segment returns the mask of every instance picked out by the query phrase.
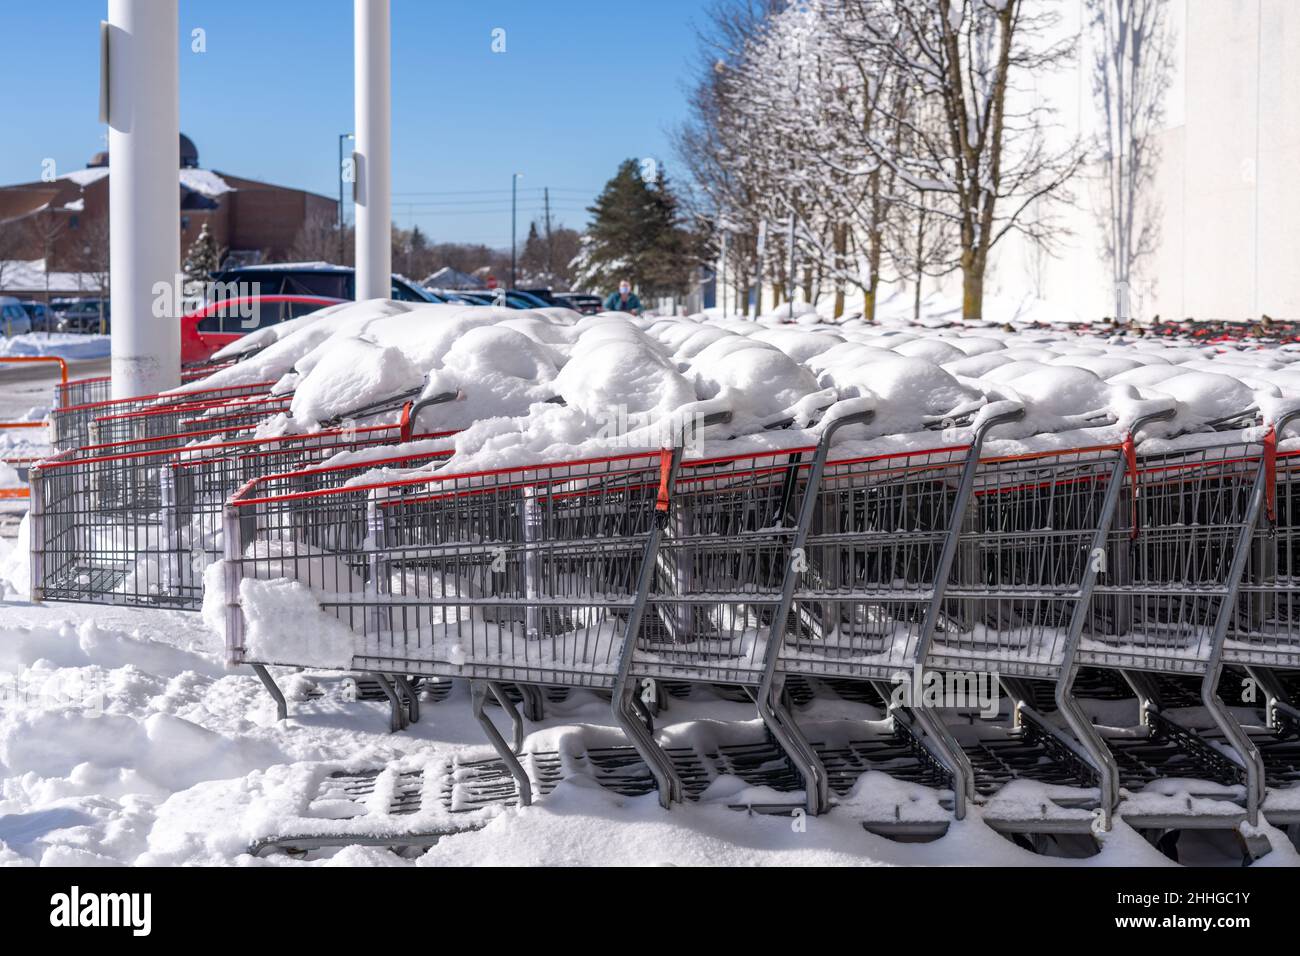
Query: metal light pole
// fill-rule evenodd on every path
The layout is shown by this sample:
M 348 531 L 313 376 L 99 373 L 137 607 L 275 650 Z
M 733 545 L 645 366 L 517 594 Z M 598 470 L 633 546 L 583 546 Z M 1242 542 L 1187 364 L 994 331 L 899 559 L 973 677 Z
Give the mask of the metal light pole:
M 157 393 L 180 385 L 180 243 L 177 194 L 179 123 L 178 94 L 178 0 L 108 0 L 108 20 L 101 23 L 101 119 L 109 125 L 110 291 L 115 321 L 111 341 L 111 389 L 114 399 Z
M 345 258 L 345 235 L 344 231 L 345 221 L 344 210 L 345 206 L 344 175 L 344 140 L 355 140 L 354 133 L 339 134 L 338 140 L 338 164 L 339 194 L 337 218 L 337 224 L 339 236 L 339 265 L 343 265 Z M 355 169 L 353 169 L 353 181 L 355 185 Z
M 355 126 L 357 166 L 355 170 L 356 270 L 356 300 L 391 297 L 391 74 L 390 9 L 389 0 L 354 0 L 354 36 Z
M 512 175 L 512 194 L 511 259 L 510 288 L 515 288 L 517 284 L 516 279 L 516 235 L 517 213 L 517 183 L 523 174 L 517 172 Z

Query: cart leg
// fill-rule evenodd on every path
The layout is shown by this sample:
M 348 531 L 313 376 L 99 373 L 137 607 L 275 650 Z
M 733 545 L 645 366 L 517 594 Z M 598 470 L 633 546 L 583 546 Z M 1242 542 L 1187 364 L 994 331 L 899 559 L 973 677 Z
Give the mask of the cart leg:
M 1245 772 L 1246 782 L 1246 803 L 1247 819 L 1252 826 L 1258 825 L 1259 809 L 1265 797 L 1265 769 L 1262 756 L 1253 741 L 1225 706 L 1217 692 L 1217 688 L 1222 669 L 1221 663 L 1208 669 L 1202 681 L 1201 696 L 1204 705 L 1227 740 L 1238 754 L 1237 762 Z
M 659 746 L 652 733 L 636 712 L 637 688 L 633 686 L 616 688 L 613 700 L 614 717 L 634 747 L 646 763 L 656 782 L 660 804 L 665 808 L 684 799 L 684 787 L 669 758 Z
M 527 720 L 538 722 L 544 719 L 544 696 L 541 688 L 535 685 L 527 684 L 517 684 L 522 698 L 523 715 Z
M 1139 701 L 1140 724 L 1145 727 L 1149 725 L 1148 714 L 1153 710 L 1159 712 L 1161 708 L 1161 702 L 1155 682 L 1145 674 L 1137 671 L 1121 670 L 1121 675 Z
M 654 715 L 649 707 L 640 693 L 633 693 L 630 701 L 632 708 L 645 725 L 648 732 L 654 734 Z
M 282 721 L 287 719 L 288 712 L 286 699 L 265 666 L 261 664 L 252 664 L 251 666 L 261 682 L 275 702 L 277 711 L 277 720 Z
M 407 728 L 407 715 L 396 690 L 386 675 L 376 673 L 373 676 L 376 680 L 390 702 L 390 731 L 395 733 Z
M 1114 813 L 1118 806 L 1120 797 L 1119 768 L 1112 751 L 1083 711 L 1072 691 L 1077 675 L 1077 667 L 1070 667 L 1057 681 L 1054 692 L 1056 704 L 1076 738 L 1086 751 L 1098 776 L 1102 829 L 1110 830 Z
M 953 779 L 954 807 L 954 817 L 959 820 L 964 819 L 970 802 L 974 800 L 974 772 L 967 756 L 940 716 L 934 711 L 925 707 L 913 707 L 910 712 L 929 738 L 931 752 L 949 769 Z
M 532 801 L 532 791 L 530 779 L 517 758 L 516 752 L 522 752 L 522 721 L 514 705 L 498 683 L 474 680 L 470 685 L 473 714 L 516 783 L 519 806 L 530 806 Z M 498 703 L 510 717 L 514 726 L 515 748 L 510 747 L 484 710 L 487 694 L 490 690 Z
M 784 677 L 778 674 L 771 682 L 765 693 L 760 692 L 757 699 L 759 713 L 768 729 L 801 775 L 805 783 L 807 812 L 811 815 L 823 814 L 830 806 L 829 782 L 825 767 L 781 699 L 783 693 Z
M 405 696 L 407 703 L 407 723 L 418 723 L 420 718 L 418 695 L 407 677 L 403 675 L 395 675 L 394 679 L 399 696 Z

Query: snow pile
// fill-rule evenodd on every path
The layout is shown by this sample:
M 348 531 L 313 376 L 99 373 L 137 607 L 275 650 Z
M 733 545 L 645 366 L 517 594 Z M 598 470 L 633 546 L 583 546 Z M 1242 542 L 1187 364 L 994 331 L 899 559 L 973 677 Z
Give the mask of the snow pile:
M 572 356 L 556 379 L 557 392 L 569 405 L 595 419 L 611 414 L 643 417 L 647 421 L 652 421 L 695 399 L 695 391 L 684 375 L 642 336 L 624 338 L 595 331 L 580 338 Z
M 359 338 L 331 341 L 331 348 L 321 351 L 309 374 L 299 381 L 293 395 L 291 410 L 294 422 L 303 429 L 359 408 L 374 400 L 396 396 L 421 388 L 425 377 L 403 351 L 395 347 L 376 345 Z
M 321 609 L 313 592 L 297 580 L 279 577 L 268 580 L 244 579 L 240 584 L 240 599 L 245 621 L 245 649 L 252 660 L 272 662 L 281 660 L 297 664 L 333 669 L 347 669 L 352 661 L 355 636 L 346 624 Z
M 443 357 L 442 366 L 429 373 L 420 400 L 456 395 L 456 401 L 429 406 L 419 413 L 414 428 L 420 432 L 458 430 L 466 428 L 478 419 L 525 414 L 532 405 L 552 399 L 556 394 L 554 383 L 557 372 L 552 352 L 544 345 L 516 328 L 503 325 L 484 325 L 470 328 L 453 342 Z
M 31 332 L 7 338 L 0 336 L 0 357 L 35 357 L 42 356 L 59 357 L 69 360 L 84 360 L 107 357 L 110 351 L 110 335 L 88 335 L 69 333 Z M 4 368 L 0 367 L 0 377 Z
M 956 330 L 893 322 L 822 322 L 810 311 L 793 323 L 773 315 L 753 321 L 728 317 L 642 318 L 613 314 L 577 318 L 564 310 L 518 310 L 377 300 L 330 307 L 291 329 L 267 330 L 262 349 L 190 388 L 275 380 L 277 393 L 293 393 L 292 415 L 262 425 L 263 435 L 306 429 L 373 403 L 415 394 L 424 400 L 416 431 L 460 431 L 448 469 L 491 468 L 599 454 L 653 449 L 676 442 L 688 424 L 719 454 L 816 441 L 815 423 L 837 400 L 870 399 L 876 414 L 871 424 L 842 431 L 838 441 L 892 440 L 896 451 L 936 443 L 926 429 L 956 428 L 948 440 L 968 441 L 970 418 L 989 402 L 1019 402 L 1026 410 L 1021 421 L 999 427 L 992 438 L 1021 443 L 1010 451 L 1117 439 L 1132 420 L 1155 409 L 1174 408 L 1177 418 L 1156 430 L 1166 438 L 1201 431 L 1300 400 L 1300 350 L 1237 349 L 1119 337 L 1104 339 L 1062 329 L 1008 326 Z

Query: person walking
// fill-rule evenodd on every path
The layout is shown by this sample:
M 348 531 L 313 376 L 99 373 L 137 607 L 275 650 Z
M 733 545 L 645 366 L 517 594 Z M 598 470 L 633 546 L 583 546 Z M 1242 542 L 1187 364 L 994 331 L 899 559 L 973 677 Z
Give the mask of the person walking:
M 609 295 L 604 304 L 606 311 L 624 311 L 639 316 L 642 311 L 642 305 L 636 294 L 632 292 L 629 280 L 625 279 L 620 282 L 618 291 Z

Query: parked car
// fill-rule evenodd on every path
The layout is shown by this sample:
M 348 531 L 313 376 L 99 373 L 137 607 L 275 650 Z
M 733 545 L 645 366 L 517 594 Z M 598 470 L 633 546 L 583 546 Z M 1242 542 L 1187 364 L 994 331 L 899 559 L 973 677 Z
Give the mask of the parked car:
M 438 296 L 444 301 L 458 304 L 475 305 L 490 305 L 492 301 L 492 294 L 487 292 L 434 289 L 428 291 Z
M 530 288 L 513 290 L 532 296 L 544 302 L 548 306 L 558 306 L 559 304 L 556 299 L 550 288 Z
M 302 316 L 347 300 L 318 296 L 296 295 L 264 295 L 215 300 L 181 317 L 181 359 L 183 364 L 205 361 L 218 350 L 233 341 L 258 329 Z
M 55 330 L 62 332 L 85 334 L 108 334 L 111 330 L 111 310 L 109 300 L 101 300 L 97 298 L 55 298 L 51 303 Z
M 211 280 L 215 285 L 213 299 L 226 299 L 235 297 L 289 295 L 317 296 L 340 300 L 355 300 L 355 271 L 352 267 L 338 266 L 326 263 L 292 263 L 246 266 L 224 270 L 212 274 Z M 405 277 L 393 274 L 391 286 L 391 297 L 400 301 L 441 302 L 445 300 Z
M 592 315 L 603 311 L 603 300 L 598 296 L 589 294 L 569 292 L 563 292 L 554 294 L 555 304 L 572 309 L 584 315 Z
M 34 332 L 48 332 L 54 330 L 54 319 L 52 311 L 45 303 L 29 300 L 25 300 L 20 303 L 28 315 Z
M 0 300 L 0 329 L 6 337 L 30 333 L 32 329 L 32 323 L 27 312 L 16 297 L 2 296 Z

